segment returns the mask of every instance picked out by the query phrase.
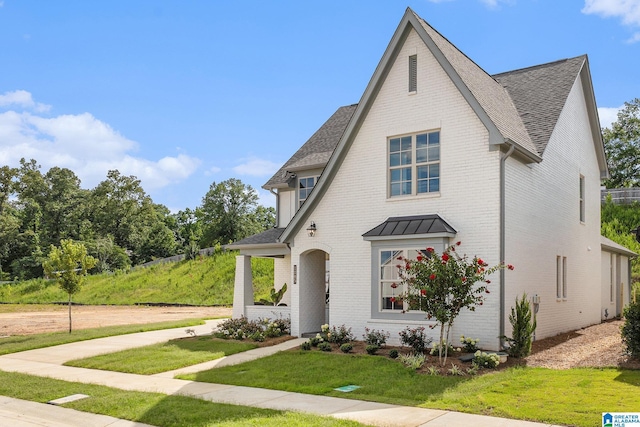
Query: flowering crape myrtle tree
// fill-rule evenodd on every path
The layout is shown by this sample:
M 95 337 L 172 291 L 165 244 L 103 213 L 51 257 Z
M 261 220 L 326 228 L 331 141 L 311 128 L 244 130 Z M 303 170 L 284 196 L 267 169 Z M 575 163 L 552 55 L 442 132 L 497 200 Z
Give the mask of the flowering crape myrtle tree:
M 512 265 L 501 264 L 491 267 L 479 257 L 475 256 L 470 260 L 466 255 L 461 256 L 455 251 L 460 242 L 447 248 L 439 255 L 431 246 L 414 260 L 403 257 L 397 259 L 402 262 L 397 266 L 402 283 L 406 285 L 406 291 L 402 296 L 410 310 L 418 310 L 426 312 L 427 319 L 435 319 L 438 323 L 432 326 L 440 325 L 440 343 L 448 343 L 450 330 L 455 319 L 464 308 L 474 311 L 476 306 L 483 304 L 486 294 L 491 293 L 486 285 L 492 282 L 486 278 L 500 268 L 514 269 Z M 442 365 L 446 364 L 448 345 L 439 345 L 439 360 Z

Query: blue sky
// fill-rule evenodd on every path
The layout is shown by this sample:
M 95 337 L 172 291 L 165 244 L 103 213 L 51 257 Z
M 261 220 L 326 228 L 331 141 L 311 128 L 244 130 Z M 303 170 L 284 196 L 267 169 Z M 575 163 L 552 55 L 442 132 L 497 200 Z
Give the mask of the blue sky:
M 260 187 L 338 107 L 358 102 L 407 6 L 411 8 L 490 74 L 521 68 L 588 53 L 601 122 L 606 127 L 624 102 L 640 96 L 640 0 L 445 0 L 325 1 L 91 0 L 0 0 L 0 165 L 17 166 L 21 157 L 36 159 L 45 171 L 52 166 L 68 167 L 80 177 L 83 188 L 94 188 L 111 168 L 137 177 L 156 203 L 162 203 L 174 211 L 197 207 L 212 183 L 235 177 L 259 190 L 263 205 L 275 206 L 275 198 Z

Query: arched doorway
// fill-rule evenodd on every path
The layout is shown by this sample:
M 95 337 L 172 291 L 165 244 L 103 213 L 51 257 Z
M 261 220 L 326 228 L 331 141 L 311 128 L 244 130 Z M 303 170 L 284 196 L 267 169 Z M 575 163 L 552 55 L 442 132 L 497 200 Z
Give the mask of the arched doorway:
M 329 254 L 321 250 L 312 250 L 301 254 L 300 259 L 299 283 L 300 285 L 300 334 L 319 332 L 322 325 L 329 322 Z

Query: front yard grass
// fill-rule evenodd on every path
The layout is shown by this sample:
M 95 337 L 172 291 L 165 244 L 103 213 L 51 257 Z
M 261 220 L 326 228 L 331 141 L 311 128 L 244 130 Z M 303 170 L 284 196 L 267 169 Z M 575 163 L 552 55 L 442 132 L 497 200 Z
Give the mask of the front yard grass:
M 149 375 L 181 368 L 220 358 L 224 356 L 246 351 L 257 347 L 256 343 L 217 339 L 210 336 L 178 339 L 172 340 L 165 343 L 156 344 L 67 362 L 65 365 L 77 367 Z
M 74 330 L 71 334 L 67 332 L 60 332 L 26 335 L 18 335 L 6 337 L 0 339 L 0 355 L 76 342 L 112 336 L 166 329 L 194 326 L 204 324 L 204 320 L 200 319 L 186 319 L 184 320 L 160 322 L 147 324 L 113 326 L 88 329 Z
M 430 376 L 410 370 L 397 361 L 378 356 L 328 354 L 317 352 L 290 351 L 238 365 L 219 368 L 179 377 L 199 381 L 257 387 L 366 400 L 379 402 L 448 410 L 565 425 L 591 427 L 600 424 L 601 412 L 635 412 L 640 406 L 640 371 L 611 369 L 587 369 L 553 370 L 541 368 L 514 368 L 478 376 Z M 350 393 L 336 392 L 334 388 L 350 384 L 362 387 Z
M 51 400 L 78 393 L 89 395 L 89 398 L 66 404 L 65 407 L 87 412 L 106 415 L 162 427 L 207 427 L 220 426 L 227 427 L 240 425 L 276 427 L 287 426 L 348 427 L 363 426 L 358 423 L 349 421 L 298 413 L 216 403 L 178 395 L 168 396 L 163 394 L 127 391 L 103 386 L 84 384 L 0 371 L 0 395 L 44 403 Z

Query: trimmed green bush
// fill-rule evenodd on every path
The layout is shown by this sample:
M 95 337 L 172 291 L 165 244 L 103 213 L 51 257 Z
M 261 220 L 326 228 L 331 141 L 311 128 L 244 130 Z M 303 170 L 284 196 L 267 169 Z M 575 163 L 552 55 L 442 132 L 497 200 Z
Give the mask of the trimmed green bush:
M 379 349 L 380 347 L 376 345 L 372 345 L 370 344 L 365 347 L 366 352 L 370 355 L 375 355 Z
M 629 355 L 634 358 L 640 358 L 640 302 L 635 302 L 626 307 L 623 312 L 625 321 L 621 329 L 623 343 L 626 347 L 626 350 Z
M 353 347 L 353 345 L 349 343 L 345 343 L 340 346 L 340 350 L 345 353 L 349 353 L 352 351 Z
M 326 352 L 330 352 L 332 349 L 331 344 L 325 341 L 318 344 L 318 348 L 322 351 Z

